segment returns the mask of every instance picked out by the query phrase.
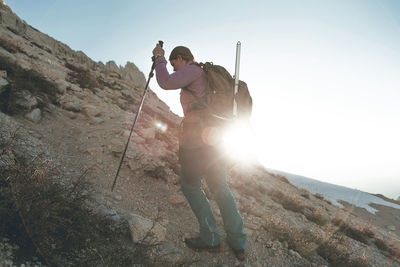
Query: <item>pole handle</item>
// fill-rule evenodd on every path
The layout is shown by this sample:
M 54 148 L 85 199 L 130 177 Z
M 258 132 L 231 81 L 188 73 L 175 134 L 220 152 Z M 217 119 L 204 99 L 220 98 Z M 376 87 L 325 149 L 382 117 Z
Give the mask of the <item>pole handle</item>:
M 162 49 L 164 42 L 161 40 L 159 40 L 158 43 L 158 45 L 162 46 L 161 47 Z M 151 56 L 153 57 L 151 58 L 154 63 L 155 60 L 155 56 Z

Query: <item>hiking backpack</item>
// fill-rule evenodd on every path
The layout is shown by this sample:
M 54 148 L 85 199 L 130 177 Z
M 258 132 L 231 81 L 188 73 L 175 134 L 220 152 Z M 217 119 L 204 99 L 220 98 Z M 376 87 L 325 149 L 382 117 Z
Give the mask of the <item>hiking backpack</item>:
M 234 79 L 224 67 L 217 65 L 215 65 L 211 62 L 199 63 L 199 65 L 207 75 L 208 85 L 206 89 L 207 101 L 207 106 L 212 116 L 213 116 L 222 120 L 231 120 L 234 118 L 233 109 L 233 100 L 235 100 L 237 105 L 237 118 L 242 119 L 249 119 L 252 111 L 252 100 L 246 83 L 242 81 L 239 81 L 238 92 L 234 96 Z

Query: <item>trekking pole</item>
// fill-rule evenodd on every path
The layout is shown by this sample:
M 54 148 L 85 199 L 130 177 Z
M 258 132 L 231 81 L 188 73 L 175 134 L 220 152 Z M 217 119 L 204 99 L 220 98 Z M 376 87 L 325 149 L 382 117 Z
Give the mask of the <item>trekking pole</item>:
M 111 190 L 112 191 L 114 190 L 121 166 L 127 150 L 134 128 L 144 103 L 145 98 L 148 88 L 149 83 L 154 74 L 153 74 L 155 67 L 155 58 L 153 55 L 152 60 L 153 61 L 152 65 L 147 82 L 145 86 L 144 92 L 137 112 L 133 123 L 130 132 L 127 142 L 120 161 L 119 165 Z M 163 41 L 159 41 L 158 43 L 162 48 L 163 46 Z
M 241 47 L 241 42 L 239 41 L 237 42 L 236 51 L 236 58 L 235 67 L 235 71 L 234 80 L 235 78 L 234 87 L 234 95 L 235 97 L 238 91 L 239 79 L 240 55 Z M 233 110 L 233 114 L 235 118 L 237 115 L 237 104 L 235 99 L 234 97 Z

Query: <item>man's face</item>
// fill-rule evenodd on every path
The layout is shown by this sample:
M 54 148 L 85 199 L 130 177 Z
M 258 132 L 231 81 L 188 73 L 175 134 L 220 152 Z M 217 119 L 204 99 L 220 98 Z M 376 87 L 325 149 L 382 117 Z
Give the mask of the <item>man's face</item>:
M 187 64 L 188 63 L 184 60 L 183 60 L 181 56 L 179 56 L 175 59 L 171 59 L 170 62 L 170 64 L 173 66 L 174 70 L 175 71 L 179 70 L 179 69 Z

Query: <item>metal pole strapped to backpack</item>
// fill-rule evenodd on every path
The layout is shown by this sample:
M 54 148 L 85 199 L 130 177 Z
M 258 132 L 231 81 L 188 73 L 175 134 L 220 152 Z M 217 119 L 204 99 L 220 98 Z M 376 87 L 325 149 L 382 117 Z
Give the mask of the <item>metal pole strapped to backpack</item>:
M 117 172 L 112 186 L 111 191 L 113 191 L 118 177 L 121 166 L 127 150 L 134 128 L 144 103 L 145 97 L 148 90 L 149 83 L 154 74 L 153 74 L 155 67 L 155 58 L 153 55 L 152 59 L 153 63 L 152 64 L 151 70 L 148 78 L 140 104 L 133 123 L 130 132 L 126 145 L 121 158 Z M 159 41 L 158 43 L 162 48 L 163 46 L 163 41 Z
M 241 42 L 239 41 L 237 42 L 236 51 L 236 56 L 235 67 L 235 71 L 234 80 L 235 78 L 234 85 L 234 95 L 233 112 L 233 116 L 236 117 L 237 115 L 237 103 L 235 99 L 236 94 L 238 93 L 239 79 L 240 58 L 241 46 Z

